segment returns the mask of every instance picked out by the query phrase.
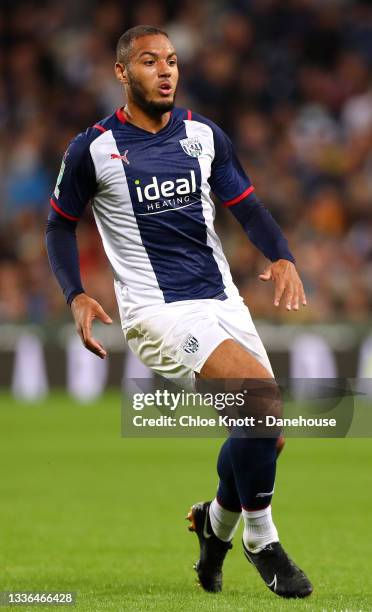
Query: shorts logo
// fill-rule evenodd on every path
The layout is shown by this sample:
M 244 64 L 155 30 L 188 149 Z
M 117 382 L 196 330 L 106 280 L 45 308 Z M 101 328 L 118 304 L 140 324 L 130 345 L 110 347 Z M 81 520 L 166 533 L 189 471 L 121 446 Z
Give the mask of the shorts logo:
M 195 353 L 198 351 L 199 347 L 199 343 L 198 341 L 193 335 L 189 334 L 186 339 L 182 346 L 182 348 L 186 353 L 191 354 Z
M 192 137 L 184 139 L 183 139 L 179 141 L 184 152 L 188 155 L 192 157 L 198 157 L 201 155 L 202 151 L 202 146 L 200 142 L 198 137 Z

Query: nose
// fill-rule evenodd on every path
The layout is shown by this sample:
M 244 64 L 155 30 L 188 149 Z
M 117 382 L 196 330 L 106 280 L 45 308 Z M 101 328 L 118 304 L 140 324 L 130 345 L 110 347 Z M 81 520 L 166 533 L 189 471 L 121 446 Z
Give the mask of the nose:
M 171 72 L 170 67 L 167 62 L 166 60 L 163 60 L 159 62 L 159 67 L 158 72 L 160 77 L 168 77 L 168 79 L 171 75 Z

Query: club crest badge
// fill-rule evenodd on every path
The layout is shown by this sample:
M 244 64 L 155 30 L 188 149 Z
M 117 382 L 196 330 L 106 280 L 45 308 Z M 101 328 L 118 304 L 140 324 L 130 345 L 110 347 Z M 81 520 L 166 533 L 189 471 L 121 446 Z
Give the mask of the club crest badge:
M 195 353 L 198 351 L 199 347 L 199 343 L 197 339 L 191 334 L 189 334 L 186 339 L 182 346 L 182 348 L 186 353 L 191 354 Z
M 200 142 L 198 137 L 189 137 L 191 138 L 186 138 L 179 141 L 184 152 L 188 155 L 195 158 L 200 156 L 202 152 L 202 146 Z

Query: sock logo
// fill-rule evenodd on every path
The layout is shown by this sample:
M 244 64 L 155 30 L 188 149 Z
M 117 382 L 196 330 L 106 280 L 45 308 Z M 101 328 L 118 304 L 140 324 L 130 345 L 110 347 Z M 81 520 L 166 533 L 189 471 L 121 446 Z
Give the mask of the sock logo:
M 269 492 L 261 492 L 256 494 L 256 497 L 263 497 L 272 495 L 274 492 L 274 487 L 273 490 Z

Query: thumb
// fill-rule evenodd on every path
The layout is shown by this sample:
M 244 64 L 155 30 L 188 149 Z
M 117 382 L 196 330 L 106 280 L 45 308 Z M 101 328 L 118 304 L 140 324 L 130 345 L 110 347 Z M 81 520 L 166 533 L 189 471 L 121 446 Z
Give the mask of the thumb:
M 272 279 L 271 265 L 269 267 L 265 269 L 263 273 L 259 275 L 259 279 L 263 281 L 267 281 Z
M 113 322 L 111 318 L 109 316 L 103 309 L 100 305 L 98 309 L 97 307 L 97 311 L 96 315 L 99 320 L 106 324 L 110 324 Z

